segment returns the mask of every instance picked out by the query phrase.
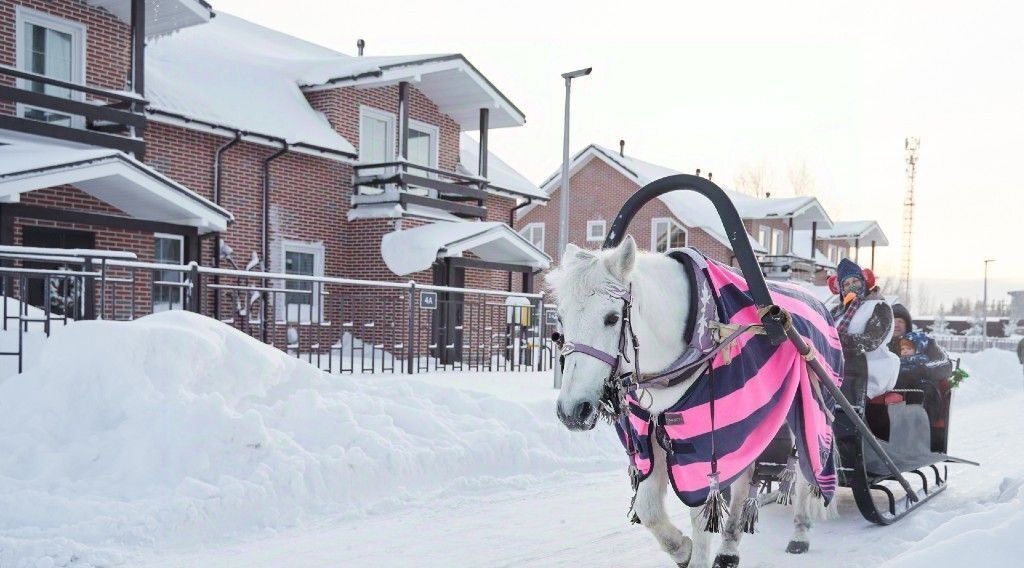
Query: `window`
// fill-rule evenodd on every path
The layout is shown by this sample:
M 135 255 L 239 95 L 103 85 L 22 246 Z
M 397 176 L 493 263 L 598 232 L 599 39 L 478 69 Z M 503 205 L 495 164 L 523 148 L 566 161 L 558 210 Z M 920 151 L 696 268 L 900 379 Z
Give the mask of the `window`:
M 786 252 L 786 244 L 784 240 L 784 231 L 780 229 L 773 229 L 773 235 L 772 248 L 770 250 L 773 255 L 784 255 Z
M 764 249 L 770 253 L 772 250 L 772 231 L 770 227 L 764 226 L 763 225 L 759 227 L 759 236 L 758 240 L 760 244 L 764 247 Z
M 436 126 L 410 120 L 408 146 L 408 159 L 410 163 L 436 168 L 438 163 L 438 142 L 439 131 Z
M 287 289 L 296 291 L 283 294 L 284 308 L 278 310 L 279 318 L 286 314 L 288 322 L 309 322 L 313 320 L 316 313 L 318 320 L 322 313 L 320 309 L 320 299 L 317 294 L 318 290 L 314 282 L 310 281 L 299 281 L 287 280 L 283 286 Z M 324 276 L 324 246 L 319 243 L 306 243 L 291 241 L 286 241 L 283 246 L 283 273 L 292 275 L 315 276 Z
M 520 232 L 520 234 L 539 250 L 543 252 L 545 249 L 545 225 L 542 223 L 530 223 L 523 228 Z
M 394 161 L 396 155 L 395 148 L 395 115 L 374 108 L 363 106 L 360 110 L 359 160 L 363 163 L 380 163 Z M 366 175 L 384 174 L 388 171 L 384 168 L 360 171 Z M 365 187 L 360 192 L 369 193 L 380 193 L 382 189 Z
M 155 270 L 153 276 L 154 280 L 152 296 L 153 312 L 182 308 L 184 291 L 182 285 L 184 272 L 171 270 Z M 156 233 L 155 238 L 154 262 L 160 264 L 172 264 L 179 265 L 184 264 L 184 237 L 180 235 L 164 234 Z
M 603 220 L 590 220 L 587 224 L 587 241 L 604 241 L 606 234 L 606 222 Z
M 836 251 L 836 247 L 830 244 L 827 248 L 827 256 L 830 261 L 834 263 L 838 263 Z
M 655 252 L 664 252 L 671 249 L 685 247 L 687 243 L 687 235 L 686 230 L 672 219 L 666 218 L 657 218 L 652 220 L 651 243 L 651 250 Z
M 83 84 L 85 61 L 84 55 L 85 27 L 80 24 L 18 6 L 16 17 L 16 56 L 18 68 L 63 81 Z M 83 119 L 26 105 L 18 104 L 18 114 L 26 118 L 70 126 L 81 126 Z M 82 93 L 65 88 L 19 78 L 19 87 L 39 93 L 64 98 L 82 100 Z

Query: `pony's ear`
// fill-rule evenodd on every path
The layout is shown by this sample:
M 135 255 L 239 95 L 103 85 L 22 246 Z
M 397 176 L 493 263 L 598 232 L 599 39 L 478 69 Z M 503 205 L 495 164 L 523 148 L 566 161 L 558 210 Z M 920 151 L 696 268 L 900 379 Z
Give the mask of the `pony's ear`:
M 635 264 L 637 253 L 637 247 L 635 241 L 631 235 L 627 235 L 622 242 L 609 256 L 605 257 L 605 265 L 611 274 L 620 280 L 625 281 Z
M 562 263 L 566 265 L 572 264 L 579 261 L 585 261 L 594 259 L 596 256 L 594 252 L 581 248 L 572 243 L 568 243 L 563 254 L 563 259 Z

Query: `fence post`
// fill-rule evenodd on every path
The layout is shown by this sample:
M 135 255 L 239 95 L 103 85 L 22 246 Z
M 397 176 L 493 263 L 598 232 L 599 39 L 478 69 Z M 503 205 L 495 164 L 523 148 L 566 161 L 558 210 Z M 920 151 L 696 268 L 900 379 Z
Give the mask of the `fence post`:
M 95 277 L 89 276 L 85 276 L 83 279 L 85 302 L 84 318 L 88 320 L 96 319 L 95 290 Z M 83 267 L 83 272 L 93 272 L 93 261 L 90 257 L 86 257 Z
M 407 349 L 407 364 L 406 374 L 413 374 L 414 356 L 414 342 L 415 316 L 416 304 L 416 285 L 415 281 L 410 281 L 408 310 Z
M 189 277 L 190 285 L 190 310 L 196 313 L 201 313 L 201 277 L 198 264 L 193 260 L 190 267 L 190 273 Z

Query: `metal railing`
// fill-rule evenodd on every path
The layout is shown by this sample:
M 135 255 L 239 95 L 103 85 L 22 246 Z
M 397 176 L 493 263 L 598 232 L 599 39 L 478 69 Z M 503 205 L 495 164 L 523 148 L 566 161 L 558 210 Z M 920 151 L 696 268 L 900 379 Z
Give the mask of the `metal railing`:
M 13 129 L 64 140 L 68 140 L 117 149 L 140 157 L 144 154 L 145 144 L 141 137 L 147 123 L 144 110 L 148 102 L 136 94 L 111 90 L 62 80 L 0 64 L 0 100 L 15 108 L 4 109 L 0 102 L 0 128 Z M 38 111 L 43 115 L 50 114 L 45 119 L 37 120 L 13 115 L 17 107 Z M 86 101 L 86 95 L 94 98 Z M 62 118 L 54 121 L 54 116 Z
M 0 354 L 18 357 L 20 373 L 23 354 L 21 335 L 38 322 L 48 336 L 55 321 L 64 324 L 77 319 L 131 320 L 157 311 L 183 309 L 213 317 L 261 341 L 331 373 L 416 373 L 449 370 L 496 371 L 549 371 L 557 351 L 550 338 L 555 318 L 541 295 L 427 285 L 411 282 L 399 283 L 225 269 L 200 266 L 150 263 L 131 260 L 86 258 L 75 254 L 47 255 L 17 251 L 21 247 L 0 247 L 0 281 L 5 299 L 4 330 L 10 321 L 17 321 L 18 349 Z M 46 261 L 46 268 L 28 268 L 24 265 Z M 17 315 L 8 314 L 8 306 L 16 307 Z
M 826 267 L 804 258 L 792 255 L 763 255 L 758 260 L 762 272 L 766 278 L 778 280 L 788 280 L 792 279 L 804 281 L 813 282 L 818 271 L 825 270 Z
M 958 353 L 973 353 L 989 348 L 1011 351 L 1016 351 L 1017 347 L 1020 342 L 1020 338 L 1000 337 L 991 337 L 985 338 L 979 335 L 930 335 L 946 351 Z
M 401 160 L 359 164 L 354 167 L 353 182 L 353 206 L 382 203 L 398 203 L 403 206 L 412 205 L 440 208 L 462 217 L 486 218 L 487 180 Z

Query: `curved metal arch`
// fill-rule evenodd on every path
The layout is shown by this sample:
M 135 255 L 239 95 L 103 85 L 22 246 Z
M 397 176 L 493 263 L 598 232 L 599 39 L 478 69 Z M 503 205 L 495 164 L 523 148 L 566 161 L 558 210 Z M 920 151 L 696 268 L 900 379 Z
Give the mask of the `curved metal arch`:
M 761 320 L 773 344 L 779 344 L 787 338 L 783 328 L 783 314 L 774 304 L 742 221 L 732 201 L 722 189 L 710 180 L 695 175 L 677 174 L 653 181 L 640 189 L 627 200 L 614 220 L 602 248 L 611 248 L 620 244 L 633 217 L 649 201 L 663 194 L 673 191 L 693 191 L 709 199 L 717 210 L 742 273 L 750 289 L 751 295 L 759 308 L 769 308 Z

